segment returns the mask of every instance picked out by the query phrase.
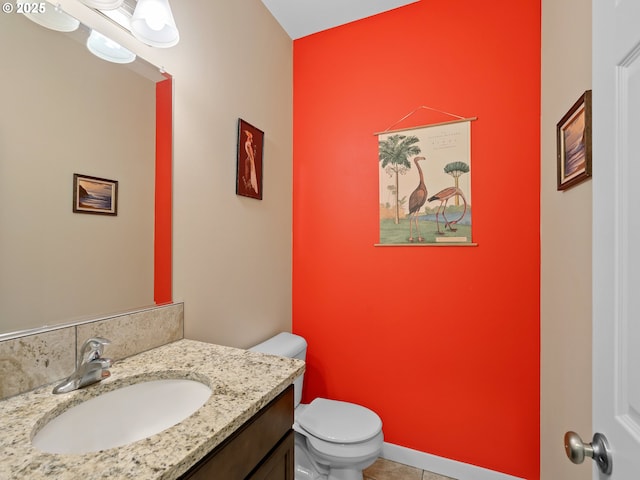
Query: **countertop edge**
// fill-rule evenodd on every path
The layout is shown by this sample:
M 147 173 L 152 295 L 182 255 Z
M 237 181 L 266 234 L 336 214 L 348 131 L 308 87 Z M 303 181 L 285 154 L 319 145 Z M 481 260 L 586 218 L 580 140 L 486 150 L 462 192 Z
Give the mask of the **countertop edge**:
M 31 480 L 50 479 L 53 475 L 58 480 L 72 480 L 86 474 L 95 479 L 176 480 L 274 399 L 304 371 L 304 361 L 269 355 L 192 340 L 182 339 L 118 361 L 111 368 L 112 376 L 85 389 L 61 395 L 52 395 L 50 385 L 0 401 L 1 417 L 0 448 L 5 454 L 0 466 L 0 478 L 10 480 L 27 478 Z M 206 384 L 212 389 L 212 396 L 199 410 L 181 422 L 155 435 L 124 446 L 83 454 L 54 454 L 38 451 L 31 444 L 31 436 L 51 418 L 78 404 L 108 391 L 150 379 L 191 378 Z

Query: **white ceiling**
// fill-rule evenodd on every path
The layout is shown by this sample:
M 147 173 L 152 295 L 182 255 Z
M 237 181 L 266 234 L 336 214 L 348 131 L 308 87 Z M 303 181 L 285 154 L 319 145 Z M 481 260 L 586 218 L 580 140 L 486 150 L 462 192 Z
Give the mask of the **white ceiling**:
M 293 40 L 340 25 L 364 18 L 418 1 L 419 0 L 261 0 Z

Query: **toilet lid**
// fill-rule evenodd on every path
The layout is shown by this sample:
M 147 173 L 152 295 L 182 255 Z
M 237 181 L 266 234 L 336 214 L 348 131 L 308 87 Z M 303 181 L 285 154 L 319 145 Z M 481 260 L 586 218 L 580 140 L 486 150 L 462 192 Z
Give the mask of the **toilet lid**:
M 382 422 L 377 414 L 365 407 L 347 402 L 317 398 L 308 405 L 297 419 L 299 425 L 312 435 L 326 441 L 338 443 L 353 443 L 367 440 L 378 434 L 382 428 Z

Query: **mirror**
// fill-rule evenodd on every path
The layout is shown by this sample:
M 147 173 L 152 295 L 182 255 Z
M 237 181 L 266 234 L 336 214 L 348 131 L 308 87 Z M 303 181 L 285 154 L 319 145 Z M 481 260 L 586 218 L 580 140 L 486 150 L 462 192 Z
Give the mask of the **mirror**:
M 83 44 L 89 30 L 84 27 L 69 35 L 41 27 L 19 13 L 0 15 L 0 33 L 3 43 L 0 53 L 3 74 L 0 79 L 0 270 L 0 338 L 12 332 L 62 324 L 154 305 L 154 283 L 170 284 L 170 249 L 160 262 L 154 255 L 158 237 L 155 205 L 160 189 L 170 188 L 170 169 L 162 184 L 156 187 L 156 82 L 167 79 L 156 68 L 139 59 L 128 65 L 111 64 L 92 55 Z M 117 216 L 73 212 L 74 173 L 117 181 Z M 170 157 L 171 141 L 164 153 Z M 165 211 L 170 217 L 170 192 L 169 205 Z

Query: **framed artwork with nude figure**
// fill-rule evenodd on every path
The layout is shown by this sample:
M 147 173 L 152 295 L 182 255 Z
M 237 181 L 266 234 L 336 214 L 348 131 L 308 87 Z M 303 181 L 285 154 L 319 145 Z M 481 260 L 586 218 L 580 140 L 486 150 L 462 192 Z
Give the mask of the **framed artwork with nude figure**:
M 238 126 L 237 165 L 236 194 L 261 200 L 262 198 L 263 154 L 264 132 L 255 127 L 243 120 L 239 118 Z

